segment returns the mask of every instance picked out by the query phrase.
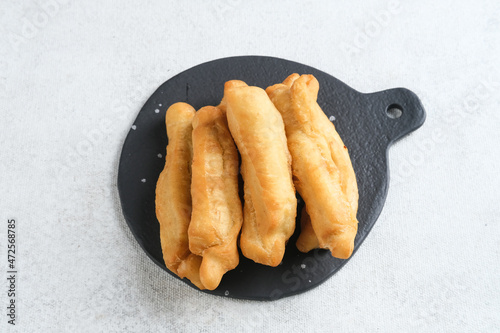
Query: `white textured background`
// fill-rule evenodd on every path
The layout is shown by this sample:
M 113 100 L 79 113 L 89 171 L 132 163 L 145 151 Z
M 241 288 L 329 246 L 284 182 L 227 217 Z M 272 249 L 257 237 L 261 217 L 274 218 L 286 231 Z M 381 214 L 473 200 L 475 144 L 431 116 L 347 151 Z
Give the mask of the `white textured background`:
M 146 1 L 2 0 L 0 6 L 0 235 L 0 309 L 6 308 L 6 220 L 14 217 L 18 223 L 19 265 L 18 325 L 14 329 L 6 324 L 5 310 L 0 311 L 0 332 L 101 332 L 220 331 L 417 332 L 500 332 L 500 3 L 496 1 L 378 1 L 334 4 L 326 1 L 181 1 Z M 169 276 L 146 257 L 129 232 L 120 211 L 116 189 L 117 163 L 123 140 L 143 103 L 162 82 L 192 66 L 221 57 L 248 54 L 276 56 L 308 64 L 333 75 L 360 91 L 369 92 L 402 86 L 417 92 L 427 110 L 427 120 L 423 127 L 390 149 L 392 180 L 384 210 L 369 237 L 351 261 L 340 272 L 319 287 L 301 295 L 267 303 L 231 300 L 200 293 Z

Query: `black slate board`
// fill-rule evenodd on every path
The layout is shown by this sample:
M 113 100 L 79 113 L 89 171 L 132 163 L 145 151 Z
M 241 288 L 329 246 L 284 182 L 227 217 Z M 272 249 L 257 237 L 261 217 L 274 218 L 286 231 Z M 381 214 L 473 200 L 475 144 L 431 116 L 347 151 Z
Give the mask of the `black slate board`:
M 146 102 L 134 123 L 124 143 L 120 160 L 118 176 L 118 187 L 124 216 L 137 241 L 153 261 L 172 275 L 164 265 L 159 238 L 159 225 L 155 215 L 155 188 L 158 177 L 164 166 L 167 139 L 164 120 L 167 107 L 176 102 L 187 102 L 197 109 L 207 105 L 217 105 L 222 98 L 224 82 L 233 79 L 238 79 L 263 88 L 282 81 L 291 73 L 312 74 L 317 78 L 320 84 L 318 103 L 333 122 L 349 151 L 357 178 L 359 190 L 358 233 L 355 240 L 355 252 L 369 233 L 381 211 L 387 194 L 388 180 L 387 150 L 392 143 L 421 126 L 425 119 L 425 111 L 417 96 L 407 89 L 399 88 L 368 94 L 358 92 L 332 76 L 316 69 L 299 63 L 276 58 L 260 56 L 241 56 L 221 59 L 205 63 L 184 71 L 161 85 Z M 206 293 L 236 298 L 260 300 L 271 300 L 304 292 L 320 284 L 334 274 L 349 260 L 334 259 L 327 250 L 314 250 L 306 254 L 300 253 L 294 245 L 301 227 L 297 218 L 297 230 L 288 243 L 283 263 L 274 268 L 254 263 L 241 255 L 239 267 L 225 274 L 218 289 Z M 399 118 L 388 117 L 387 110 L 395 106 L 403 111 Z M 299 198 L 298 213 L 304 204 Z

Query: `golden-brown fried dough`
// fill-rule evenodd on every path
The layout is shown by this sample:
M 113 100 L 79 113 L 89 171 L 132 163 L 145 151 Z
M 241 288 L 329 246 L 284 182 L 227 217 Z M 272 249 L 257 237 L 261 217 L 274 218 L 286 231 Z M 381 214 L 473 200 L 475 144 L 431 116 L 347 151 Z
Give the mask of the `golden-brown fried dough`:
M 296 80 L 301 76 L 297 73 L 294 73 L 290 75 L 283 81 L 283 84 L 287 86 L 288 88 L 292 88 L 291 87 L 295 81 Z M 267 88 L 266 91 L 267 93 Z
M 191 181 L 192 141 L 191 137 L 192 127 L 192 120 L 196 111 L 189 105 L 185 103 L 175 103 L 167 110 L 166 119 L 167 134 L 169 139 L 164 170 L 160 174 L 156 188 L 156 213 L 160 226 L 160 238 L 164 260 L 168 269 L 181 277 L 187 277 L 194 284 L 204 290 L 203 286 L 199 281 L 199 268 L 202 258 L 197 258 L 189 251 L 188 230 L 191 217 L 192 204 L 190 191 Z
M 237 241 L 243 220 L 242 207 L 238 192 L 238 153 L 228 128 L 226 116 L 218 107 L 207 106 L 200 109 L 194 117 L 192 137 L 193 141 L 193 155 L 191 193 L 193 205 L 191 220 L 188 231 L 189 239 L 189 247 L 192 253 L 202 256 L 202 260 L 200 268 L 200 280 L 207 289 L 212 290 L 218 286 L 222 277 L 227 271 L 235 268 L 239 262 L 239 256 L 237 248 Z
M 201 280 L 200 273 L 200 267 L 202 263 L 202 257 L 191 253 L 187 258 L 180 262 L 178 266 L 177 273 L 180 278 L 186 278 L 190 280 L 194 285 L 200 289 L 206 289 Z
M 244 180 L 244 205 L 242 233 L 240 239 L 240 248 L 245 256 L 259 263 L 271 266 L 277 266 L 283 258 L 286 243 L 295 229 L 296 199 L 291 173 L 291 158 L 288 150 L 283 120 L 264 90 L 257 87 L 228 87 L 224 93 L 227 106 L 227 115 L 230 131 L 237 145 L 242 158 L 241 172 Z
M 356 179 L 348 153 L 333 125 L 322 111 L 316 101 L 320 83 L 311 75 L 301 75 L 293 74 L 282 83 L 269 87 L 266 91 L 275 105 L 282 115 L 285 125 L 289 147 L 293 160 L 292 166 L 295 186 L 305 201 L 307 210 L 313 228 L 308 227 L 307 213 L 303 220 L 303 232 L 300 236 L 297 245 L 300 251 L 307 251 L 317 246 L 312 233 L 313 229 L 320 247 L 329 249 L 333 256 L 340 258 L 348 258 L 352 253 L 354 246 L 354 239 L 357 232 L 357 222 L 356 217 L 358 196 Z
M 238 80 L 231 80 L 224 83 L 224 91 L 234 88 L 239 87 L 244 87 L 248 86 L 244 81 Z M 217 107 L 225 113 L 226 113 L 226 100 L 224 95 L 220 103 Z

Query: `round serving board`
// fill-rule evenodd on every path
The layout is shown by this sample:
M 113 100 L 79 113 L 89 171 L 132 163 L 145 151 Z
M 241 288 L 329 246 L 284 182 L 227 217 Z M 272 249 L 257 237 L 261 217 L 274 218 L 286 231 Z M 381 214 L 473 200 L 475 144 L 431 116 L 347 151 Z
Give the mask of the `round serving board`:
M 118 176 L 118 187 L 124 216 L 137 241 L 151 259 L 158 265 L 174 276 L 165 266 L 160 245 L 159 226 L 155 213 L 155 188 L 158 177 L 164 166 L 167 141 L 164 118 L 167 108 L 175 102 L 187 102 L 197 109 L 207 105 L 218 105 L 222 97 L 224 82 L 234 79 L 244 80 L 247 84 L 264 88 L 283 81 L 290 73 L 313 74 L 320 83 L 318 103 L 333 123 L 348 149 L 357 178 L 359 193 L 358 228 L 353 255 L 371 230 L 382 209 L 387 193 L 389 179 L 388 174 L 387 151 L 392 143 L 421 126 L 425 119 L 425 111 L 417 96 L 407 89 L 399 88 L 368 94 L 358 92 L 332 76 L 312 67 L 283 59 L 260 56 L 242 56 L 216 60 L 199 65 L 185 71 L 166 81 L 152 94 L 139 113 L 124 143 L 120 160 Z M 349 261 L 333 258 L 327 250 L 314 250 L 306 254 L 299 252 L 294 245 L 300 231 L 300 212 L 298 215 L 296 232 L 289 241 L 282 263 L 275 268 L 258 264 L 240 255 L 240 263 L 234 270 L 227 272 L 216 290 L 203 292 L 217 295 L 243 299 L 272 300 L 303 292 L 320 285 Z M 303 201 L 298 197 L 298 213 L 302 209 Z M 188 280 L 184 279 L 185 283 L 195 288 Z

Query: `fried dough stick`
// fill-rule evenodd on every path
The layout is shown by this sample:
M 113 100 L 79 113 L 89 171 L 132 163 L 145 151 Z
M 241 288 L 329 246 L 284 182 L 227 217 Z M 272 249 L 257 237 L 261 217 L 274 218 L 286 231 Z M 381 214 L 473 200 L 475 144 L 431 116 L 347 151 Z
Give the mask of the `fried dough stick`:
M 192 127 L 192 120 L 196 111 L 189 105 L 185 103 L 175 103 L 166 112 L 166 127 L 169 140 L 166 157 L 165 166 L 159 177 L 156 188 L 156 215 L 160 224 L 160 238 L 164 261 L 168 269 L 182 278 L 186 277 L 200 289 L 205 289 L 200 280 L 199 271 L 202 258 L 193 254 L 189 251 L 188 230 L 191 217 L 192 204 L 190 191 L 191 181 L 192 141 L 191 137 Z
M 306 204 L 307 213 L 302 212 L 302 231 L 297 242 L 297 246 L 301 252 L 306 252 L 317 247 L 329 249 L 334 257 L 346 259 L 352 254 L 358 223 L 356 219 L 358 196 L 356 179 L 347 150 L 334 127 L 316 102 L 319 85 L 318 81 L 311 75 L 303 75 L 293 74 L 282 83 L 266 88 L 266 91 L 275 105 L 281 113 L 285 124 L 289 148 L 293 159 L 292 166 L 295 186 L 303 198 Z
M 244 182 L 244 199 L 243 222 L 240 245 L 243 255 L 259 263 L 271 266 L 277 266 L 283 258 L 286 243 L 293 233 L 295 227 L 296 207 L 296 200 L 291 171 L 291 158 L 287 145 L 283 120 L 264 90 L 257 87 L 240 86 L 236 87 L 229 87 L 225 86 L 224 98 L 226 105 L 229 128 L 241 155 L 242 161 L 241 171 Z
M 193 205 L 191 220 L 188 231 L 189 241 L 189 247 L 192 253 L 202 256 L 202 260 L 200 268 L 200 278 L 203 285 L 210 290 L 217 288 L 223 275 L 229 270 L 233 269 L 239 264 L 239 256 L 237 246 L 237 240 L 240 232 L 243 219 L 242 206 L 238 192 L 238 184 L 239 164 L 237 151 L 228 127 L 226 115 L 217 107 L 209 106 L 200 109 L 194 116 L 192 137 L 193 141 L 193 155 L 191 193 Z

